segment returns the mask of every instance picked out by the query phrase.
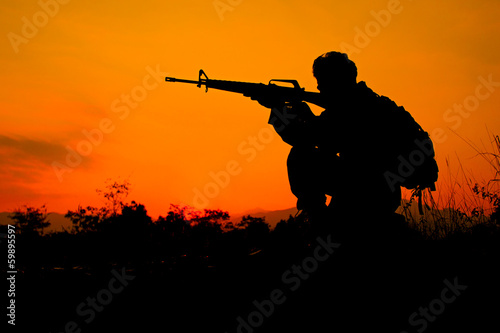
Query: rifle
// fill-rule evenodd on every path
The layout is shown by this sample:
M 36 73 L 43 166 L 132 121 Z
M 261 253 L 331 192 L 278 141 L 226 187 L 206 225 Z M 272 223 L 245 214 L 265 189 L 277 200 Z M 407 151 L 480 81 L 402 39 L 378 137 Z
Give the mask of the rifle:
M 317 92 L 309 92 L 302 88 L 296 80 L 283 80 L 273 79 L 267 84 L 220 80 L 213 80 L 208 78 L 204 71 L 200 69 L 198 81 L 179 79 L 171 77 L 166 77 L 165 82 L 176 82 L 192 84 L 196 84 L 199 88 L 204 84 L 207 92 L 208 88 L 244 94 L 242 95 L 256 99 L 263 97 L 272 99 L 280 103 L 291 102 L 308 102 L 324 108 L 328 107 L 323 97 Z M 293 87 L 282 86 L 274 84 L 273 82 L 290 83 Z

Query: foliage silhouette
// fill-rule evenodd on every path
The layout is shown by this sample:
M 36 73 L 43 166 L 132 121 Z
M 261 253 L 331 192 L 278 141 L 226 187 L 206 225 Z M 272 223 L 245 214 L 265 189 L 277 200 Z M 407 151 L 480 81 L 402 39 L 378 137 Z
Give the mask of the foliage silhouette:
M 98 208 L 90 206 L 83 208 L 82 206 L 78 206 L 78 208 L 74 211 L 69 210 L 65 215 L 73 224 L 73 232 L 78 233 L 82 232 L 82 233 L 98 231 L 100 225 L 106 218 L 108 214 L 108 210 L 104 207 Z
M 20 304 L 32 300 L 38 330 L 53 331 L 75 316 L 75 307 L 109 283 L 111 270 L 124 268 L 138 279 L 89 327 L 88 331 L 130 330 L 129 322 L 138 322 L 141 330 L 166 321 L 185 325 L 187 331 L 197 331 L 208 327 L 227 332 L 235 331 L 235 319 L 247 313 L 255 300 L 264 302 L 270 291 L 285 287 L 282 274 L 307 262 L 316 244 L 316 235 L 311 233 L 311 222 L 306 213 L 280 221 L 273 230 L 265 219 L 245 215 L 237 222 L 224 210 L 196 210 L 188 206 L 170 205 L 166 213 L 156 219 L 150 217 L 144 205 L 134 201 L 125 204 L 123 197 L 118 200 L 120 210 L 114 214 L 107 203 L 104 207 L 81 207 L 67 214 L 74 224 L 73 230 L 39 235 L 35 242 L 23 243 L 24 235 L 19 235 L 19 270 L 25 284 L 19 294 Z M 399 329 L 403 328 L 408 315 L 431 297 L 436 276 L 452 277 L 459 274 L 459 280 L 476 286 L 491 285 L 496 276 L 482 263 L 493 263 L 500 255 L 500 228 L 490 223 L 466 232 L 459 232 L 438 241 L 415 237 L 409 234 L 407 226 L 400 225 L 401 229 L 384 228 L 375 223 L 361 240 L 357 240 L 356 247 L 344 242 L 337 253 L 304 281 L 299 292 L 286 295 L 288 301 L 259 331 L 306 330 L 311 323 L 324 324 L 353 323 L 355 316 L 371 314 L 370 318 L 388 322 Z M 382 299 L 392 299 L 398 302 L 398 309 L 390 315 L 373 305 Z M 488 200 L 495 197 L 492 193 L 477 187 L 478 194 Z M 31 209 L 39 219 L 45 221 L 45 210 Z M 335 300 L 326 307 L 323 296 Z M 477 313 L 484 313 L 484 306 L 471 309 Z M 377 285 L 378 291 L 368 290 L 371 285 Z M 308 318 L 296 325 L 296 318 Z M 360 299 L 366 299 L 362 306 L 355 302 Z M 40 285 L 40 281 L 45 288 L 29 287 Z
M 99 189 L 95 190 L 98 194 L 103 196 L 106 200 L 106 206 L 108 214 L 112 216 L 116 216 L 120 210 L 124 207 L 125 204 L 124 199 L 128 196 L 130 188 L 130 183 L 127 179 L 122 181 L 111 181 L 111 178 L 106 180 L 105 190 Z
M 98 227 L 91 230 L 82 229 L 43 235 L 37 245 L 36 261 L 23 261 L 19 268 L 25 272 L 27 281 L 43 281 L 51 291 L 51 298 L 40 291 L 30 293 L 30 297 L 42 293 L 37 299 L 49 299 L 50 308 L 59 310 L 48 315 L 52 320 L 45 320 L 41 326 L 49 331 L 57 328 L 74 315 L 74 307 L 108 283 L 111 269 L 123 267 L 142 280 L 137 280 L 138 287 L 130 287 L 113 305 L 113 309 L 107 310 L 89 330 L 98 332 L 101 324 L 126 329 L 131 318 L 149 318 L 140 322 L 142 326 L 157 323 L 166 316 L 171 323 L 182 323 L 190 328 L 206 325 L 214 325 L 221 331 L 234 331 L 232 324 L 235 318 L 244 314 L 255 299 L 264 300 L 269 291 L 283 286 L 282 273 L 299 262 L 312 250 L 308 237 L 309 221 L 302 215 L 281 220 L 272 231 L 263 218 L 245 216 L 231 228 L 223 228 L 231 221 L 228 212 L 217 210 L 196 211 L 189 207 L 171 205 L 167 213 L 154 221 L 149 215 L 144 205 L 132 201 L 122 207 L 120 212 L 114 216 L 103 217 L 100 210 L 85 210 L 85 216 L 94 217 Z M 320 273 L 315 273 L 314 282 L 304 281 L 303 292 L 291 295 L 283 313 L 296 318 L 308 318 L 321 323 L 320 306 L 312 301 L 308 295 L 328 295 L 338 288 L 343 292 L 335 291 L 335 305 L 345 298 L 350 301 L 359 279 L 363 278 L 364 267 L 370 267 L 368 259 L 356 255 L 330 264 L 324 263 Z M 406 275 L 406 265 L 414 275 L 415 264 L 419 270 L 442 257 L 470 267 L 462 260 L 476 249 L 487 249 L 489 253 L 497 253 L 498 235 L 492 229 L 478 230 L 474 234 L 450 239 L 446 246 L 437 243 L 429 250 L 422 252 L 423 247 L 413 247 L 419 255 L 407 256 L 388 272 L 404 275 L 418 282 L 420 293 L 431 285 L 424 277 L 439 274 L 444 268 L 447 276 L 454 270 L 436 265 L 428 269 L 434 273 L 426 276 L 427 269 L 414 276 Z M 416 298 L 417 304 L 413 304 L 408 293 L 397 314 L 402 318 L 420 305 L 421 298 Z M 289 321 L 277 316 L 267 324 L 270 332 L 278 325 L 291 329 Z M 338 324 L 340 313 L 347 321 L 355 314 L 337 307 L 330 315 Z M 382 297 L 391 297 L 387 285 L 379 295 L 369 294 L 374 303 Z M 370 258 L 379 258 L 380 250 L 372 246 Z M 68 290 L 73 297 L 65 302 L 59 301 Z M 73 312 L 68 314 L 60 309 L 68 303 Z M 370 283 L 380 286 L 382 282 L 371 277 Z M 377 266 L 377 276 L 386 271 Z M 77 291 L 89 283 L 94 287 Z M 355 275 L 356 279 L 350 281 L 348 273 Z M 194 314 L 201 320 L 192 322 Z M 452 244 L 452 249 L 443 250 Z M 474 262 L 472 257 L 466 262 Z
M 34 236 L 43 235 L 43 229 L 50 226 L 50 222 L 47 221 L 48 213 L 44 204 L 41 208 L 37 208 L 29 206 L 25 206 L 22 208 L 16 209 L 13 213 L 9 215 L 9 218 L 15 222 L 17 230 L 20 234 L 26 236 Z

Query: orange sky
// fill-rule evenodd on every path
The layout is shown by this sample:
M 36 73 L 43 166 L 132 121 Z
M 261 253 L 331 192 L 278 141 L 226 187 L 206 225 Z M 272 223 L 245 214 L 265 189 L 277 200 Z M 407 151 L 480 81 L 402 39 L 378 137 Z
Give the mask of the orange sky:
M 434 134 L 441 181 L 448 179 L 445 158 L 449 158 L 454 169 L 458 168 L 457 155 L 466 169 L 480 179 L 492 179 L 491 170 L 450 128 L 463 137 L 490 148 L 488 132 L 500 134 L 498 107 L 500 100 L 500 3 L 495 0 L 454 0 L 350 1 L 242 0 L 124 1 L 116 2 L 64 0 L 20 1 L 1 4 L 1 38 L 0 141 L 0 211 L 9 211 L 22 205 L 46 205 L 49 211 L 65 212 L 79 205 L 101 205 L 95 189 L 103 187 L 106 179 L 128 178 L 132 185 L 130 198 L 143 203 L 152 215 L 165 214 L 170 203 L 229 210 L 232 214 L 258 207 L 265 209 L 283 209 L 296 205 L 289 188 L 285 163 L 289 148 L 267 125 L 268 112 L 256 103 L 239 95 L 212 90 L 206 94 L 195 86 L 162 82 L 165 75 L 195 80 L 201 67 L 210 78 L 264 83 L 273 78 L 297 79 L 307 90 L 315 90 L 316 85 L 310 71 L 313 60 L 322 53 L 333 50 L 347 51 L 358 67 L 359 77 L 378 93 L 387 96 L 406 108 L 427 131 Z M 83 152 L 83 157 L 67 159 L 68 147 Z M 227 168 L 233 175 L 220 178 Z M 64 168 L 56 172 L 53 165 Z M 213 180 L 218 175 L 219 185 Z

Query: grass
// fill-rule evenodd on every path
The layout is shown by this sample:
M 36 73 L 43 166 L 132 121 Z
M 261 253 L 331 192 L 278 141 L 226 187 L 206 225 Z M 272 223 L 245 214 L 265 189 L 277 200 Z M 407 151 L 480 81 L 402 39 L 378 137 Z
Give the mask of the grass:
M 458 168 L 454 171 L 449 159 L 445 159 L 449 178 L 440 181 L 440 187 L 435 193 L 425 189 L 423 197 L 425 203 L 423 215 L 419 214 L 415 198 L 410 191 L 403 191 L 403 201 L 398 213 L 403 214 L 411 227 L 419 232 L 428 239 L 443 239 L 459 233 L 471 233 L 479 227 L 497 229 L 500 225 L 499 217 L 500 213 L 500 137 L 492 134 L 491 148 L 479 147 L 469 140 L 462 139 L 470 145 L 477 153 L 476 157 L 482 158 L 492 169 L 492 175 L 489 181 L 477 180 L 472 173 L 466 171 L 457 155 Z

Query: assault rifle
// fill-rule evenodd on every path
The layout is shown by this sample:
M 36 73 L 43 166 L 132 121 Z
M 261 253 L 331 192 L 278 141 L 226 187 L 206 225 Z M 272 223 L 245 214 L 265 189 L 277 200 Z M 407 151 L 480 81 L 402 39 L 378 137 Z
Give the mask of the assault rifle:
M 171 82 L 177 82 L 195 84 L 199 87 L 205 85 L 207 93 L 208 88 L 232 92 L 240 93 L 247 97 L 254 99 L 270 99 L 278 103 L 293 102 L 308 102 L 324 108 L 328 107 L 319 92 L 309 92 L 302 88 L 296 80 L 280 80 L 276 79 L 270 80 L 268 84 L 220 80 L 213 80 L 208 78 L 204 71 L 200 69 L 198 81 L 179 79 L 171 77 L 166 77 L 164 81 Z M 272 82 L 287 83 L 293 85 L 293 87 L 280 86 Z

